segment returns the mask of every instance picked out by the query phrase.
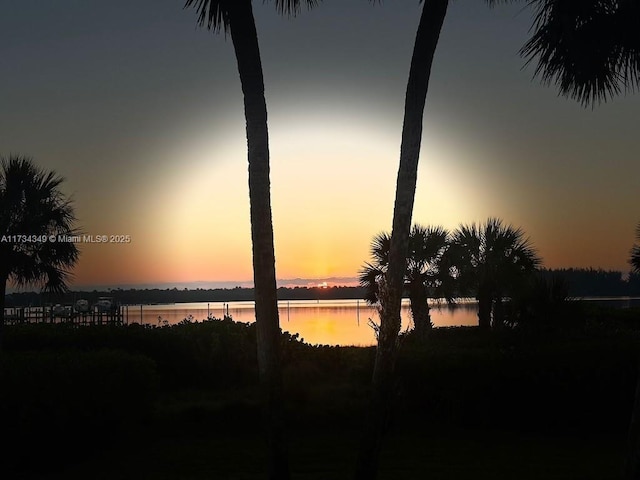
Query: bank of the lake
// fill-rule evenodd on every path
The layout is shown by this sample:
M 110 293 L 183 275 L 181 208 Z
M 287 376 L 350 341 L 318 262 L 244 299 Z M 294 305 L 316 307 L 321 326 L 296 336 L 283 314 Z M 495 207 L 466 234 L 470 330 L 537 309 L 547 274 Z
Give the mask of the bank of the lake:
M 329 300 L 279 300 L 279 317 L 281 328 L 292 334 L 297 334 L 306 342 L 312 344 L 350 346 L 370 346 L 376 343 L 374 326 L 379 320 L 376 308 L 359 299 L 333 299 Z M 238 322 L 250 323 L 255 320 L 254 301 L 237 301 L 233 302 L 200 302 L 165 304 L 118 305 L 118 320 L 126 324 L 136 323 L 153 326 L 173 325 L 185 321 L 201 321 L 211 317 L 221 318 L 228 316 Z M 477 302 L 473 299 L 457 299 L 454 305 L 442 300 L 430 300 L 431 323 L 436 327 L 477 326 Z M 65 314 L 57 317 L 42 313 L 42 307 L 27 307 L 23 309 L 9 308 L 4 311 L 8 322 L 20 322 L 31 317 L 30 321 L 66 323 L 73 322 L 85 323 L 99 321 L 100 317 L 85 317 L 79 313 L 75 319 Z M 640 297 L 589 297 L 581 299 L 574 299 L 572 303 L 582 303 L 586 305 L 599 305 L 621 309 L 633 308 L 640 305 Z M 401 311 L 401 328 L 404 332 L 413 327 L 409 300 L 404 298 Z M 72 311 L 72 306 L 68 306 L 68 311 Z

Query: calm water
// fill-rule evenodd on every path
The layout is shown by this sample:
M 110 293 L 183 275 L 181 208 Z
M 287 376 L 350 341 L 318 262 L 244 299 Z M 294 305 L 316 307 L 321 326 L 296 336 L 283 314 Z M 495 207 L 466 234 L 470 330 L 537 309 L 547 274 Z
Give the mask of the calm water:
M 291 333 L 298 333 L 307 343 L 314 344 L 374 346 L 376 341 L 373 329 L 369 324 L 369 319 L 379 324 L 379 318 L 376 309 L 367 305 L 363 300 L 307 300 L 303 301 L 279 301 L 280 328 Z M 129 324 L 135 322 L 154 325 L 175 324 L 190 316 L 195 320 L 201 321 L 211 315 L 221 319 L 226 312 L 237 322 L 253 322 L 255 318 L 253 302 L 202 302 L 161 305 L 127 306 Z M 444 304 L 432 305 L 431 318 L 436 327 L 477 325 L 477 304 L 474 300 L 461 301 L 455 309 Z M 583 298 L 582 301 L 600 303 L 619 308 L 640 307 L 640 298 L 618 297 L 599 297 L 597 298 Z M 401 314 L 403 331 L 412 326 L 408 300 L 404 299 Z
M 374 331 L 370 325 L 370 321 L 380 323 L 376 309 L 367 305 L 363 300 L 309 300 L 305 301 L 279 301 L 280 327 L 293 334 L 297 333 L 309 344 L 352 345 L 362 346 L 375 345 L 376 341 Z M 168 324 L 176 324 L 187 317 L 200 322 L 210 316 L 221 318 L 228 313 L 236 322 L 254 322 L 254 302 L 203 302 L 156 305 L 131 305 L 122 307 L 125 318 L 130 323 L 141 323 L 160 326 Z M 431 318 L 436 327 L 477 325 L 477 304 L 474 300 L 460 301 L 456 308 L 448 307 L 445 303 L 432 305 Z M 599 297 L 581 299 L 582 301 L 598 303 L 618 308 L 640 307 L 640 297 Z M 406 330 L 412 326 L 408 299 L 404 300 L 402 310 L 402 329 Z M 7 308 L 4 315 L 16 315 L 16 309 Z M 40 310 L 39 306 L 30 310 Z
M 279 301 L 280 326 L 283 330 L 292 333 L 298 333 L 307 343 L 314 344 L 373 346 L 376 341 L 373 329 L 369 325 L 369 319 L 379 324 L 379 318 L 376 309 L 367 305 L 363 300 L 316 300 L 311 301 Z M 123 308 L 128 309 L 128 321 L 153 325 L 174 324 L 190 316 L 195 320 L 204 320 L 210 315 L 220 318 L 227 312 L 237 322 L 253 322 L 255 318 L 253 302 L 216 302 L 214 303 L 187 303 L 163 305 L 134 305 Z M 477 325 L 477 303 L 469 301 L 462 303 L 454 309 L 444 305 L 440 308 L 434 305 L 431 312 L 431 319 L 435 326 Z M 407 329 L 411 324 L 411 316 L 407 299 L 402 306 L 402 330 Z

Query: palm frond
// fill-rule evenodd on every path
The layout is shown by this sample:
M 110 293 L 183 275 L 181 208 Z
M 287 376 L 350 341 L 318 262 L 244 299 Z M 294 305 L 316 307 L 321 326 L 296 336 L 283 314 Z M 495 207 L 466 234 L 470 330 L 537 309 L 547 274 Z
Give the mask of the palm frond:
M 283 15 L 296 16 L 301 10 L 301 0 L 276 0 L 276 8 L 278 12 Z M 319 4 L 320 0 L 305 0 L 304 4 L 305 3 L 308 9 L 313 8 Z
M 591 105 L 605 101 L 620 93 L 636 89 L 640 79 L 640 3 L 636 0 L 528 0 L 536 10 L 532 36 L 520 51 L 528 64 L 537 60 L 534 76 L 540 78 L 544 84 L 557 84 L 560 94 L 577 100 L 584 105 Z
M 390 248 L 391 240 L 391 235 L 385 232 L 379 232 L 372 240 L 370 253 L 377 265 L 384 267 L 388 266 Z
M 229 8 L 235 0 L 186 0 L 185 4 L 183 8 L 187 8 L 192 7 L 196 9 L 197 15 L 197 22 L 198 26 L 206 28 L 215 32 L 223 30 L 227 33 L 230 23 L 230 19 Z
M 429 294 L 436 295 L 441 295 L 441 288 L 451 283 L 441 277 L 450 273 L 448 268 L 442 269 L 440 264 L 449 245 L 449 233 L 442 226 L 434 226 L 426 227 L 416 224 L 410 230 L 408 256 L 406 260 L 405 285 L 411 285 L 414 290 L 418 284 L 423 286 L 425 292 L 425 299 Z M 374 236 L 371 245 L 371 251 L 372 263 L 366 263 L 359 273 L 360 285 L 365 288 L 365 299 L 370 303 L 379 303 L 379 285 L 386 273 L 388 265 L 391 239 L 389 234 L 384 231 Z
M 640 246 L 638 245 L 634 245 L 631 251 L 630 264 L 631 264 L 633 273 L 640 274 Z
M 0 227 L 4 233 L 10 236 L 19 235 L 30 235 L 47 239 L 52 235 L 74 236 L 81 233 L 73 226 L 76 220 L 72 201 L 66 197 L 60 189 L 63 178 L 52 171 L 46 171 L 37 167 L 28 156 L 12 156 L 8 158 L 0 158 Z M 5 278 L 20 286 L 39 284 L 44 288 L 56 291 L 64 290 L 71 275 L 71 269 L 78 259 L 79 252 L 75 244 L 70 242 L 54 242 L 44 240 L 35 241 L 4 243 L 0 252 L 0 263 L 3 267 Z
M 365 289 L 365 294 L 364 299 L 370 304 L 375 304 L 379 302 L 378 293 L 378 284 L 385 272 L 384 270 L 369 263 L 365 263 L 364 267 L 360 270 L 358 278 L 360 286 Z
M 508 289 L 510 284 L 534 271 L 541 264 L 541 260 L 538 256 L 530 240 L 525 236 L 524 231 L 511 225 L 507 225 L 497 218 L 490 218 L 483 224 L 461 225 L 452 235 L 451 245 L 445 255 L 445 262 L 446 268 L 455 269 L 459 289 L 465 293 L 476 291 L 481 288 L 503 290 Z
M 449 245 L 449 234 L 447 230 L 440 226 L 432 226 L 426 227 L 416 224 L 411 231 L 409 241 L 409 254 L 407 260 L 408 277 L 417 277 L 421 278 L 423 282 L 432 282 L 440 269 L 439 264 L 443 254 Z
M 520 0 L 485 0 L 489 7 L 493 8 L 494 7 L 501 4 L 502 4 L 514 3 Z
M 194 8 L 197 13 L 197 22 L 198 26 L 203 27 L 215 32 L 222 30 L 225 32 L 229 31 L 233 9 L 235 7 L 243 1 L 250 4 L 251 0 L 186 0 L 185 4 L 183 8 Z M 275 7 L 278 13 L 289 16 L 296 16 L 301 10 L 301 0 L 275 0 Z M 304 4 L 310 9 L 316 6 L 320 0 L 304 0 Z
M 633 273 L 640 274 L 640 222 L 636 227 L 636 240 L 639 242 L 634 244 L 630 252 L 630 257 L 629 262 L 631 265 Z

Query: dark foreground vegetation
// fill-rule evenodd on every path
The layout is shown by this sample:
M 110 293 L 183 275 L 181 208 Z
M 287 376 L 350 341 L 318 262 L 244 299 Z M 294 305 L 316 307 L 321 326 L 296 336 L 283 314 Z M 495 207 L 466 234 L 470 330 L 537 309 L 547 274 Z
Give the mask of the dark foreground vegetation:
M 75 327 L 64 325 L 22 325 L 6 327 L 5 350 L 0 357 L 0 411 L 4 441 L 2 479 L 263 479 L 266 451 L 262 431 L 254 326 L 225 319 L 154 328 L 135 325 L 116 327 Z M 628 429 L 640 359 L 640 311 L 588 308 L 568 322 L 493 331 L 464 328 L 434 329 L 424 341 L 404 335 L 397 367 L 398 379 L 379 478 L 398 479 L 622 479 Z M 286 332 L 281 336 L 292 475 L 301 479 L 350 478 L 353 472 L 376 348 L 316 346 L 305 344 Z

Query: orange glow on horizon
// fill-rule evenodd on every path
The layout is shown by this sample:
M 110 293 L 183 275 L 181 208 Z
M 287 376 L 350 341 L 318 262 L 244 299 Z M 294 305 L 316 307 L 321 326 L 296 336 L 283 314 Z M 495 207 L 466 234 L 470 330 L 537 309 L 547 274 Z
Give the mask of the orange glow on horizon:
M 172 165 L 156 173 L 130 198 L 124 211 L 117 205 L 85 203 L 80 211 L 85 229 L 91 234 L 131 234 L 132 243 L 124 245 L 84 245 L 75 273 L 74 285 L 156 283 L 210 281 L 253 281 L 246 156 L 246 145 L 240 136 L 228 144 L 215 143 L 203 133 L 201 139 L 195 138 L 190 151 L 170 152 L 158 163 Z M 330 123 L 331 116 L 315 118 L 322 128 L 312 122 L 275 116 L 273 120 L 271 190 L 277 279 L 329 279 L 333 277 L 356 277 L 364 262 L 369 261 L 370 240 L 379 232 L 390 232 L 397 163 L 397 139 L 379 126 L 349 130 L 348 124 L 358 124 L 357 120 Z M 545 268 L 582 267 L 628 270 L 627 258 L 634 239 L 634 224 L 627 221 L 628 211 L 611 210 L 606 227 L 593 229 L 591 212 L 605 208 L 593 199 L 581 213 L 569 216 L 568 207 L 559 208 L 552 199 L 539 195 L 533 186 L 510 181 L 508 171 L 484 171 L 476 166 L 490 163 L 491 152 L 475 149 L 445 135 L 427 117 L 413 218 L 415 224 L 441 225 L 452 231 L 462 223 L 481 222 L 493 215 L 524 229 L 543 258 Z M 313 284 L 324 289 L 322 281 Z M 536 197 L 536 204 L 525 201 Z M 88 207 L 102 208 L 96 213 Z

